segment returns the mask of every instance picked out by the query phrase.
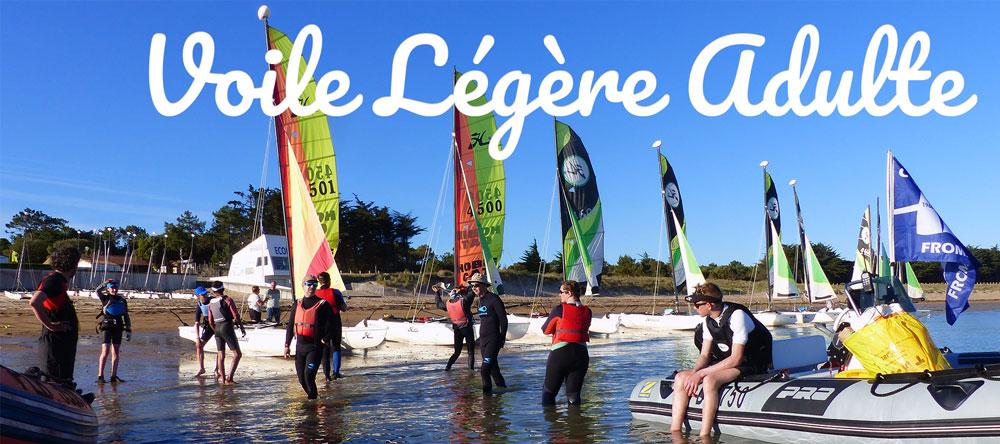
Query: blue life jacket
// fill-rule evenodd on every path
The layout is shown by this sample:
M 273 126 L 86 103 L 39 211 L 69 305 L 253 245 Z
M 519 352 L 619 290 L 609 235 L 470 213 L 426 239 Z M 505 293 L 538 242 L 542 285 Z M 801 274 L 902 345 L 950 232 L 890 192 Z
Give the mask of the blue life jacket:
M 124 300 L 116 297 L 111 299 L 104 307 L 104 311 L 105 315 L 113 317 L 117 317 L 125 315 L 126 305 Z

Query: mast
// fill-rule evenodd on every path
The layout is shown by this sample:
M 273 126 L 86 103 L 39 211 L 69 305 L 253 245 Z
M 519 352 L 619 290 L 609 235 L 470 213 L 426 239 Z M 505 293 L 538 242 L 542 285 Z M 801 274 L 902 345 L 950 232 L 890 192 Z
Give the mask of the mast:
M 766 169 L 769 163 L 766 159 L 759 164 L 763 171 L 765 183 L 765 200 L 763 210 L 765 233 L 766 238 L 765 263 L 767 267 L 768 285 L 768 293 L 767 291 L 768 304 L 767 309 L 770 310 L 772 306 L 772 296 L 774 284 L 773 270 L 775 268 L 773 255 L 769 255 L 769 250 L 773 248 L 772 243 L 771 221 L 768 214 L 767 189 L 768 175 Z
M 673 221 L 673 210 L 667 204 L 667 198 L 665 185 L 662 179 L 663 172 L 658 168 L 660 180 L 659 180 L 661 192 L 661 203 L 663 210 L 665 219 L 664 220 L 667 230 L 668 254 L 670 258 L 669 261 L 672 286 L 672 292 L 675 302 L 675 310 L 679 302 L 679 298 L 677 290 L 678 284 L 676 280 L 676 276 L 673 264 L 673 251 L 670 242 L 670 225 Z M 659 165 L 662 154 L 661 150 L 662 142 L 660 139 L 653 142 L 652 147 L 656 149 L 657 155 L 657 164 Z M 659 271 L 659 258 L 658 256 L 656 266 Z
M 803 276 L 803 283 L 806 300 L 811 301 L 811 288 L 809 280 L 810 278 L 808 268 L 806 262 L 811 259 L 806 256 L 805 250 L 807 241 L 805 236 L 804 223 L 801 213 L 799 201 L 796 187 L 797 179 L 793 179 L 788 182 L 793 190 L 793 197 L 795 205 L 799 231 L 799 245 L 797 248 L 797 256 L 801 259 Z M 794 269 L 799 270 L 798 265 Z

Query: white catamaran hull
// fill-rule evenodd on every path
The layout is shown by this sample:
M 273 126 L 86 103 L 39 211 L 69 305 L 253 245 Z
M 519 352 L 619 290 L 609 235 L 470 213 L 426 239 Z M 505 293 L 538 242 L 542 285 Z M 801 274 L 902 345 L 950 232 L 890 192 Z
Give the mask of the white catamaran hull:
M 517 340 L 525 337 L 528 333 L 531 326 L 531 322 L 528 319 L 514 315 L 508 315 L 508 327 L 506 335 L 506 340 Z M 478 323 L 474 325 L 475 335 L 477 338 L 480 336 L 479 331 L 480 326 Z
M 32 293 L 27 292 L 13 291 L 4 291 L 5 297 L 15 300 L 26 300 L 32 298 Z
M 170 297 L 169 293 L 156 292 L 140 291 L 129 292 L 129 299 L 167 299 Z
M 343 344 L 349 348 L 355 350 L 362 350 L 377 347 L 385 341 L 388 328 L 384 326 L 368 326 L 366 321 L 361 321 L 354 327 L 347 328 L 343 329 Z
M 754 313 L 753 316 L 759 320 L 764 325 L 770 327 L 783 326 L 796 323 L 799 316 L 790 312 L 783 313 L 774 311 L 763 311 Z
M 658 315 L 636 314 L 621 314 L 620 319 L 621 325 L 626 328 L 634 329 L 658 331 L 687 331 L 696 329 L 702 324 L 703 318 L 696 315 L 676 315 L 672 314 Z
M 608 335 L 617 333 L 621 324 L 621 314 L 605 314 L 604 316 L 592 318 L 589 330 L 591 334 L 597 334 Z
M 246 326 L 246 336 L 242 336 L 237 328 L 236 336 L 244 356 L 271 357 L 283 356 L 284 352 L 285 328 L 276 328 L 273 324 L 263 324 L 252 326 Z M 182 326 L 178 328 L 180 337 L 194 342 L 196 341 L 195 326 Z M 208 352 L 218 352 L 215 344 L 210 341 L 204 349 Z M 293 337 L 291 350 L 294 351 L 295 340 Z
M 873 390 L 871 382 L 865 380 L 832 378 L 827 372 L 780 382 L 769 382 L 745 393 L 735 390 L 733 384 L 724 386 L 716 423 L 718 432 L 739 437 L 779 443 L 910 442 L 999 442 L 1000 431 L 1000 381 L 975 376 L 970 369 L 969 377 L 940 383 L 919 382 L 910 386 L 904 383 L 881 383 Z M 629 403 L 633 416 L 639 420 L 670 424 L 672 411 L 672 378 L 650 378 L 639 383 L 632 390 Z M 687 412 L 686 428 L 701 430 L 702 398 L 700 392 L 698 397 L 691 399 Z M 747 381 L 739 384 L 740 390 L 747 390 L 759 383 Z M 1000 371 L 993 369 L 994 379 Z
M 368 320 L 368 327 L 386 327 L 386 341 L 396 342 L 414 345 L 449 346 L 454 345 L 454 333 L 449 324 L 438 322 L 417 322 L 384 320 Z

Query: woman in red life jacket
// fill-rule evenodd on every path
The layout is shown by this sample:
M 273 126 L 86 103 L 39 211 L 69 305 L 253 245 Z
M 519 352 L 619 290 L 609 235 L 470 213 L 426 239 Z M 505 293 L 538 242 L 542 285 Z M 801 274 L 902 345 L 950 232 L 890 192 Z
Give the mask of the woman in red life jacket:
M 316 295 L 318 282 L 313 276 L 308 276 L 303 284 L 305 295 L 297 303 L 293 304 L 286 330 L 284 353 L 285 358 L 290 357 L 290 345 L 293 335 L 296 340 L 295 363 L 296 372 L 300 383 L 307 395 L 308 399 L 316 399 L 318 394 L 315 380 L 324 354 L 326 345 L 330 340 L 330 328 L 334 314 L 331 304 Z
M 322 364 L 325 377 L 327 381 L 342 378 L 341 370 L 342 334 L 342 319 L 340 313 L 348 309 L 344 296 L 340 291 L 331 287 L 331 276 L 326 272 L 321 272 L 316 276 L 320 287 L 316 291 L 316 295 L 330 304 L 333 312 L 330 329 L 330 340 L 327 344 L 323 357 Z
M 554 307 L 542 327 L 543 333 L 553 336 L 551 349 L 547 362 L 545 379 L 543 387 L 543 405 L 553 405 L 564 379 L 566 383 L 566 394 L 569 404 L 578 406 L 581 402 L 580 394 L 589 364 L 589 356 L 586 344 L 589 340 L 589 331 L 592 315 L 591 310 L 579 301 L 579 284 L 573 281 L 564 281 L 560 287 L 560 304 Z
M 459 287 L 449 292 L 443 284 L 439 283 L 432 287 L 436 294 L 438 307 L 446 311 L 451 321 L 454 334 L 454 351 L 447 363 L 445 371 L 449 371 L 453 365 L 459 358 L 462 352 L 463 345 L 467 345 L 468 353 L 468 368 L 473 371 L 475 367 L 475 338 L 473 326 L 471 308 L 474 301 L 474 295 L 465 287 Z M 442 296 L 443 294 L 449 294 L 446 301 Z
M 43 327 L 39 343 L 39 353 L 44 371 L 53 378 L 65 382 L 73 382 L 75 360 L 78 338 L 78 318 L 72 301 L 67 294 L 69 282 L 77 271 L 80 253 L 76 247 L 63 246 L 56 249 L 50 257 L 50 265 L 55 270 L 43 278 L 29 302 L 32 311 Z

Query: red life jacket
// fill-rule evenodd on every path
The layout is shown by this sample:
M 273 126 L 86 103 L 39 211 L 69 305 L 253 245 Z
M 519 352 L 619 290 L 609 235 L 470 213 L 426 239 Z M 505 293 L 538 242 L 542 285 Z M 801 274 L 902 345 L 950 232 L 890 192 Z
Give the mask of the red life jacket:
M 591 320 L 591 310 L 584 305 L 566 304 L 562 304 L 562 315 L 558 321 L 555 334 L 553 338 L 553 343 L 564 342 L 569 342 L 582 343 L 589 342 L 589 328 Z
M 447 303 L 447 311 L 452 323 L 456 326 L 461 327 L 467 326 L 469 321 L 464 308 L 464 298 L 462 297 L 453 299 L 449 299 Z
M 43 302 L 43 307 L 50 312 L 55 312 L 61 310 L 66 304 L 68 300 L 67 290 L 68 288 L 68 283 L 63 277 L 62 281 L 62 285 L 57 294 L 46 294 L 46 298 Z M 45 276 L 37 289 L 39 291 L 43 291 L 46 283 L 50 278 L 57 279 L 63 276 L 53 276 L 59 273 L 57 272 L 51 272 Z
M 317 289 L 315 295 L 322 299 L 330 304 L 334 315 L 338 314 L 339 310 L 333 288 L 325 288 L 321 289 Z
M 294 320 L 295 326 L 295 334 L 301 337 L 312 338 L 316 338 L 318 308 L 327 301 L 321 300 L 306 310 L 303 306 L 303 300 L 299 300 Z

